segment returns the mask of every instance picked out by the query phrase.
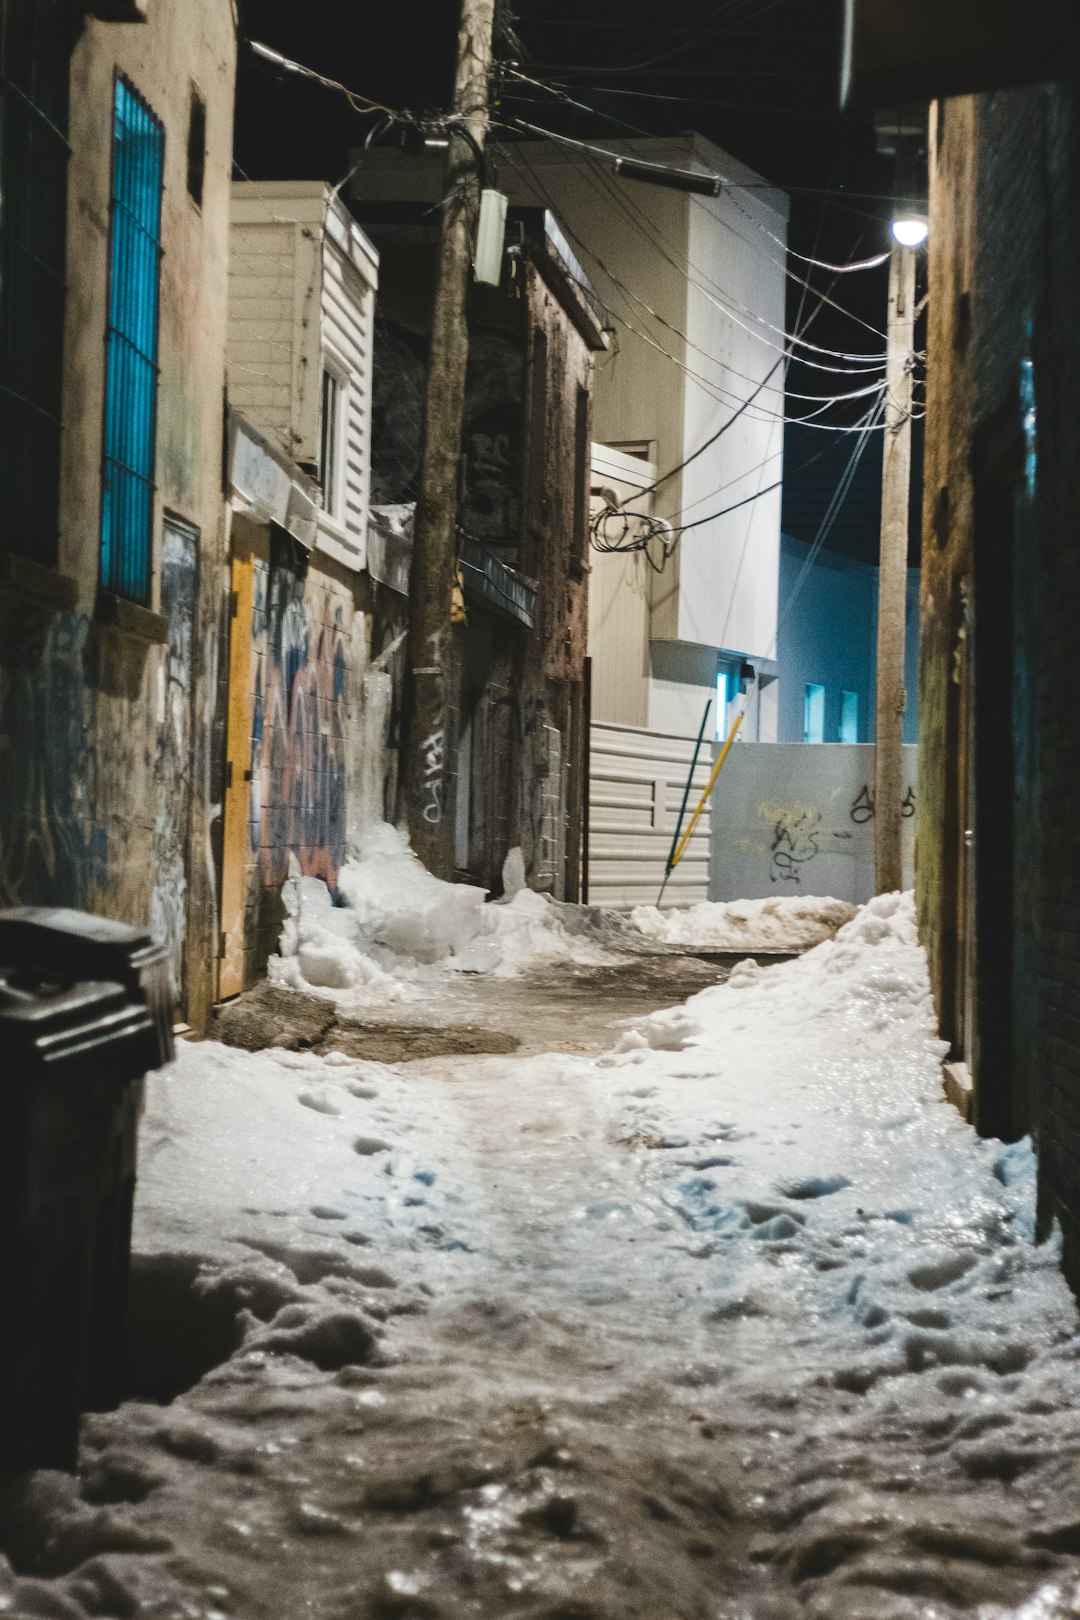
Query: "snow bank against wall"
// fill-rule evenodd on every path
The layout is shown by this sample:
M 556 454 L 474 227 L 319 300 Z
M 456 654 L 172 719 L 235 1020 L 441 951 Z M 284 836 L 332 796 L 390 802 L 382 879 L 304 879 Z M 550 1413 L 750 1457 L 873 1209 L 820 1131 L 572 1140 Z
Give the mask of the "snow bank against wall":
M 848 902 L 827 897 L 777 896 L 768 899 L 701 903 L 690 907 L 660 911 L 654 906 L 638 906 L 630 913 L 630 923 L 647 937 L 666 944 L 687 948 L 720 951 L 796 951 L 822 943 L 856 915 L 856 907 Z
M 404 835 L 385 823 L 376 823 L 365 832 L 357 854 L 341 865 L 337 886 L 342 905 L 334 905 L 326 885 L 294 871 L 283 895 L 288 916 L 279 943 L 280 955 L 269 962 L 269 976 L 280 983 L 338 991 L 361 988 L 390 1000 L 402 999 L 433 970 L 488 972 L 507 977 L 544 964 L 571 963 L 599 965 L 612 960 L 610 950 L 581 926 L 578 908 L 562 905 L 525 888 L 520 852 L 510 852 L 504 872 L 505 897 L 485 904 L 485 890 L 470 885 L 447 883 L 430 875 L 410 849 Z

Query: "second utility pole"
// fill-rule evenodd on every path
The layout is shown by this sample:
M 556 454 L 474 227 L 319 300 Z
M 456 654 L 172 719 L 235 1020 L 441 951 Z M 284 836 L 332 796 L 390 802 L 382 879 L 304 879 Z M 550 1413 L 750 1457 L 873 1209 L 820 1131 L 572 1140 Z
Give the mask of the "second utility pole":
M 409 687 L 404 768 L 404 803 L 413 847 L 428 869 L 443 877 L 451 876 L 451 819 L 447 793 L 450 735 L 451 596 L 455 573 L 459 468 L 468 346 L 466 305 L 482 178 L 480 167 L 487 124 L 495 0 L 462 0 L 452 107 L 448 127 L 449 144 L 437 256 L 424 411 L 421 473 L 415 521 L 409 604 Z
M 905 701 L 905 629 L 911 454 L 911 419 L 913 388 L 915 249 L 893 244 L 889 275 L 885 418 L 878 597 L 875 781 L 875 893 L 888 892 L 902 888 L 902 750 Z

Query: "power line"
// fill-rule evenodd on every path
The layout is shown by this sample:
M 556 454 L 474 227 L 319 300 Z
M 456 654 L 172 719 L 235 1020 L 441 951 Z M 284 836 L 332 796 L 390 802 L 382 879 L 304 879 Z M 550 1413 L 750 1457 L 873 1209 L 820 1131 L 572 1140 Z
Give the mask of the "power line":
M 559 134 L 523 120 L 515 120 L 515 127 L 546 139 L 581 150 L 593 156 L 606 159 L 614 165 L 621 155 L 594 144 Z M 746 213 L 732 194 L 739 190 L 768 189 L 774 191 L 783 189 L 766 182 L 729 181 L 720 176 L 712 176 L 741 212 L 754 223 L 753 216 Z M 866 365 L 880 363 L 884 356 L 868 356 L 861 352 L 841 351 L 810 344 L 806 346 L 815 352 Z M 770 330 L 785 338 L 789 336 L 785 331 L 764 320 L 746 306 L 719 287 L 718 283 L 707 277 L 721 296 L 759 321 Z M 832 303 L 833 308 L 858 324 L 865 327 L 884 342 L 884 334 L 841 305 Z M 753 245 L 735 229 L 731 222 L 718 215 L 720 224 L 745 245 Z M 805 278 L 801 277 L 784 262 L 782 268 L 785 275 L 801 286 Z M 688 276 L 688 280 L 709 298 L 715 300 L 705 287 Z M 680 255 L 693 269 L 699 269 L 684 255 Z M 635 222 L 640 229 L 642 221 L 640 216 L 635 216 Z M 663 256 L 671 258 L 665 251 Z M 679 270 L 685 276 L 687 271 Z M 807 359 L 806 364 L 814 364 Z M 507 149 L 503 142 L 503 150 Z
M 668 359 L 693 380 L 717 403 L 739 405 L 744 411 L 751 402 L 713 382 L 675 355 L 625 315 L 613 310 L 612 315 L 634 335 Z M 750 420 L 765 422 L 777 420 L 835 432 L 856 432 L 857 428 L 818 423 L 814 419 L 830 408 L 831 402 L 827 401 L 814 411 L 792 417 L 772 411 L 752 414 Z M 582 253 L 592 260 L 611 282 L 625 292 L 620 282 L 597 255 L 572 229 L 563 218 L 563 227 Z M 537 190 L 552 209 L 558 212 L 558 206 L 526 158 L 525 162 Z M 692 346 L 713 364 L 719 364 L 716 357 Z M 517 167 L 516 161 L 504 147 L 503 151 L 513 166 Z

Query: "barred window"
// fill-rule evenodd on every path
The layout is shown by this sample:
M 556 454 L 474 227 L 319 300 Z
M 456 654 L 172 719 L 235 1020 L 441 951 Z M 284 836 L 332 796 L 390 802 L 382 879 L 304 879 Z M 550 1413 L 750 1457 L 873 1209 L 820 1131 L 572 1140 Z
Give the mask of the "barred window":
M 149 604 L 154 504 L 161 198 L 163 181 L 164 127 L 133 87 L 121 76 L 115 84 L 113 154 L 101 535 L 101 577 L 104 588 L 137 602 Z
M 46 564 L 55 564 L 57 552 L 66 246 L 68 83 L 73 34 L 72 9 L 65 0 L 0 0 L 0 546 Z

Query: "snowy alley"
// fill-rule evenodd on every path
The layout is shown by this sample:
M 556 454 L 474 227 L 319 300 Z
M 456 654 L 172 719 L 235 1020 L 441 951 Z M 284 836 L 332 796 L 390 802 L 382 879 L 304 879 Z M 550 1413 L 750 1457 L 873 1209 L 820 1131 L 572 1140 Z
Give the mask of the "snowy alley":
M 979 1140 L 941 1096 L 939 1045 L 909 899 L 884 895 L 796 960 L 697 972 L 689 1002 L 677 990 L 686 958 L 634 956 L 623 939 L 568 932 L 563 910 L 525 893 L 503 908 L 500 949 L 467 977 L 450 969 L 486 943 L 477 919 L 429 911 L 426 948 L 380 940 L 374 896 L 355 881 L 351 911 L 296 905 L 278 974 L 279 1008 L 319 998 L 331 1016 L 377 1005 L 403 1023 L 489 1031 L 457 1053 L 375 1063 L 328 1036 L 315 1051 L 186 1043 L 174 1067 L 153 1078 L 141 1142 L 131 1400 L 85 1421 L 79 1477 L 39 1472 L 8 1492 L 0 1614 L 265 1620 L 531 1616 L 536 1620 L 849 1620 L 1060 1619 L 1080 1613 L 1080 1332 L 1052 1242 L 1035 1246 L 1033 1161 L 1028 1148 Z M 714 948 L 810 942 L 815 919 L 774 914 L 711 918 Z M 850 906 L 816 928 L 828 936 Z

